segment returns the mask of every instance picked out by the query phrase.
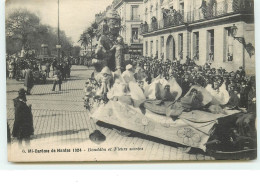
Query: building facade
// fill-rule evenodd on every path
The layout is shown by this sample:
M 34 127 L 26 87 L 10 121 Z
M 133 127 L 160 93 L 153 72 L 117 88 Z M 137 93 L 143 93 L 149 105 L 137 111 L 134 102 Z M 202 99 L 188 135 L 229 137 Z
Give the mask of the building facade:
M 104 18 L 106 14 L 106 12 L 113 8 L 117 11 L 121 19 L 121 25 L 120 36 L 122 36 L 124 40 L 124 43 L 128 45 L 130 55 L 131 54 L 138 54 L 142 55 L 143 51 L 143 47 L 141 30 L 140 26 L 143 21 L 141 18 L 142 12 L 141 13 L 142 10 L 143 0 L 114 0 L 111 5 L 107 7 L 105 11 L 95 15 L 95 22 L 99 25 L 99 29 L 97 30 L 102 30 L 102 27 L 104 22 Z M 98 44 L 98 39 L 99 41 L 100 34 L 98 34 L 96 38 L 92 41 L 94 46 Z
M 175 58 L 183 62 L 189 57 L 195 60 L 197 64 L 202 65 L 209 61 L 215 68 L 222 67 L 229 71 L 238 69 L 241 66 L 245 67 L 247 74 L 255 74 L 254 41 L 254 9 L 253 0 L 143 0 L 143 14 L 144 20 L 141 27 L 143 38 L 143 56 L 157 57 L 165 60 L 166 59 L 174 60 Z
M 118 13 L 121 19 L 121 24 L 122 28 L 120 32 L 120 34 L 123 38 L 125 43 L 129 46 L 129 53 L 132 54 L 138 54 L 142 55 L 143 51 L 142 36 L 141 32 L 140 25 L 142 22 L 142 16 L 141 18 L 142 12 L 143 0 L 115 0 L 113 3 L 113 7 Z

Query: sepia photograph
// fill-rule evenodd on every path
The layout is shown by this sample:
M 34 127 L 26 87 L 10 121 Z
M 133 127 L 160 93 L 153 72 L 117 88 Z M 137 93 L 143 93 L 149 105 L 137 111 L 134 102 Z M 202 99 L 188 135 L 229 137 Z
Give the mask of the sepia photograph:
M 5 0 L 6 77 L 8 162 L 74 162 L 78 161 L 95 162 L 144 162 L 240 160 L 248 161 L 257 159 L 256 83 L 255 54 L 255 27 L 254 0 Z

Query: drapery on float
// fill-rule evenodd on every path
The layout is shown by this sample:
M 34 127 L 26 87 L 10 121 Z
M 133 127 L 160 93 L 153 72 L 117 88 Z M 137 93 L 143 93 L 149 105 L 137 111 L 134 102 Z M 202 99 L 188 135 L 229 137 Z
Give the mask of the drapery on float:
M 96 59 L 92 60 L 95 70 L 91 77 L 85 84 L 85 95 L 84 100 L 86 109 L 90 111 L 91 117 L 98 121 L 131 133 L 132 132 L 160 139 L 160 142 L 169 143 L 173 143 L 201 150 L 208 153 L 217 159 L 252 159 L 256 158 L 256 140 L 255 117 L 254 113 L 246 112 L 234 105 L 230 103 L 230 96 L 224 83 L 217 78 L 212 85 L 207 85 L 204 87 L 198 84 L 194 85 L 188 85 L 188 90 L 181 88 L 174 76 L 159 74 L 155 77 L 147 76 L 148 69 L 143 65 L 141 60 L 132 59 L 131 61 L 124 61 L 124 54 L 125 52 L 122 37 L 119 36 L 120 20 L 115 11 L 111 10 L 106 14 L 104 29 L 99 41 L 99 44 L 96 51 Z M 105 136 L 99 131 L 95 130 L 90 136 L 90 139 L 97 143 L 105 142 Z

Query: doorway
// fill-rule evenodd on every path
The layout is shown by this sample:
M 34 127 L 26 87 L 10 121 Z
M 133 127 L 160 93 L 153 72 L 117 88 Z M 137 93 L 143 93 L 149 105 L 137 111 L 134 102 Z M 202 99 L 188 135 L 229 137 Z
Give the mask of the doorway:
M 173 61 L 173 60 L 175 57 L 175 43 L 174 39 L 172 35 L 171 35 L 167 38 L 166 47 L 166 59 L 168 59 L 172 61 Z

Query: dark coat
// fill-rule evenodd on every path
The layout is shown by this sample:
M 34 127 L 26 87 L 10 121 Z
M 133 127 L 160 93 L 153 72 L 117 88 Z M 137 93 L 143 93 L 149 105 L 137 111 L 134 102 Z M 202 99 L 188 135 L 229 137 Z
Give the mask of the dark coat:
M 26 103 L 17 98 L 12 101 L 14 101 L 15 109 L 15 117 L 13 129 L 12 133 L 13 137 L 17 137 L 19 139 L 27 138 L 32 135 L 33 135 L 34 131 L 33 124 L 33 118 L 32 114 L 31 109 Z
M 241 87 L 240 92 L 240 107 L 242 107 L 247 108 L 248 106 L 248 95 L 249 91 L 248 87 Z
M 62 84 L 62 74 L 60 70 L 55 70 L 54 73 L 54 80 L 60 84 Z
M 181 84 L 182 92 L 182 96 L 183 96 L 189 91 L 190 87 L 190 81 L 185 81 L 183 80 Z
M 238 96 L 233 92 L 231 92 L 229 93 L 230 97 L 228 104 L 228 106 L 233 107 L 238 107 L 239 105 L 240 100 Z
M 31 70 L 32 69 L 28 69 L 26 72 L 24 84 L 25 88 L 26 87 L 32 88 L 34 85 L 33 74 Z
M 50 72 L 50 64 L 48 62 L 45 64 L 46 68 L 46 72 Z
M 251 112 L 256 113 L 256 103 L 252 101 L 255 97 L 256 99 L 256 90 L 255 89 L 251 89 L 248 93 L 248 112 Z

